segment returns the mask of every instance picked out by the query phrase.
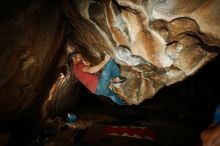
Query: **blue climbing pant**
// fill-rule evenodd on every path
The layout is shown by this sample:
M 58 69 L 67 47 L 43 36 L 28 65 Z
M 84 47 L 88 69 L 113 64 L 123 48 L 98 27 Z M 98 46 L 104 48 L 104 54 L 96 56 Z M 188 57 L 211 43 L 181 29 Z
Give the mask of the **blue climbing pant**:
M 120 75 L 120 71 L 118 65 L 112 60 L 110 60 L 104 67 L 100 77 L 99 80 L 98 85 L 96 90 L 96 94 L 99 95 L 107 96 L 108 97 L 114 102 L 119 105 L 124 105 L 125 103 L 122 99 L 117 96 L 113 91 L 109 89 L 109 85 L 112 78 L 119 77 Z

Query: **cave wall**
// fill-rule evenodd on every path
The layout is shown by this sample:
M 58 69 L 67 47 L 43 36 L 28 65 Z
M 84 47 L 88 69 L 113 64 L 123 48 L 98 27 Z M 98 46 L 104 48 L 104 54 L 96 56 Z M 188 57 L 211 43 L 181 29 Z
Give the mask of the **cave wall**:
M 194 74 L 206 64 L 218 55 L 220 43 L 220 29 L 219 24 L 220 18 L 219 11 L 220 1 L 216 0 L 193 0 L 189 3 L 183 0 L 176 1 L 172 0 L 112 0 L 101 1 L 99 0 L 80 0 L 48 1 L 38 0 L 20 1 L 16 0 L 11 6 L 10 2 L 6 2 L 1 5 L 2 19 L 0 25 L 0 48 L 1 52 L 0 59 L 0 94 L 1 99 L 0 106 L 0 116 L 3 119 L 9 119 L 15 116 L 25 109 L 33 102 L 37 101 L 38 97 L 43 102 L 41 106 L 45 114 L 51 110 L 57 112 L 61 111 L 66 105 L 63 99 L 67 101 L 71 98 L 62 98 L 71 95 L 79 96 L 73 91 L 79 92 L 75 84 L 76 79 L 68 73 L 64 74 L 55 71 L 55 69 L 65 64 L 65 52 L 69 48 L 81 51 L 86 58 L 94 65 L 100 61 L 106 53 L 110 54 L 117 62 L 121 69 L 121 75 L 127 77 L 127 81 L 122 84 L 118 93 L 129 105 L 133 104 L 137 105 L 148 99 L 150 99 L 162 88 L 181 81 Z M 67 33 L 71 43 L 64 49 L 63 39 Z M 48 78 L 57 75 L 57 80 L 51 85 L 46 83 Z M 44 102 L 44 95 L 48 95 L 47 96 Z M 67 28 L 68 25 L 72 26 Z
M 64 14 L 72 27 L 73 42 L 79 46 L 83 46 L 83 49 L 77 46 L 75 49 L 88 54 L 83 54 L 94 64 L 100 61 L 106 53 L 110 54 L 117 62 L 120 66 L 122 75 L 128 78 L 121 86 L 121 90 L 117 93 L 129 104 L 139 104 L 145 100 L 153 97 L 162 87 L 171 85 L 185 79 L 189 76 L 193 75 L 206 64 L 218 55 L 220 43 L 220 35 L 219 37 L 220 28 L 218 23 L 220 19 L 219 10 L 219 0 L 192 0 L 190 3 L 183 0 L 176 1 L 172 0 L 150 0 L 146 1 L 142 0 L 115 0 L 113 1 L 109 0 L 103 1 L 77 0 L 71 1 L 65 0 L 63 4 Z
M 0 92 L 0 115 L 1 119 L 0 122 L 4 122 L 13 118 L 25 109 L 37 98 L 43 98 L 41 94 L 42 89 L 48 80 L 43 80 L 51 66 L 55 67 L 58 64 L 51 64 L 63 39 L 66 26 L 65 20 L 62 15 L 62 9 L 60 1 L 41 0 L 17 1 L 19 0 L 11 2 L 3 2 L 1 5 L 1 13 L 5 16 L 1 17 L 0 42 Z

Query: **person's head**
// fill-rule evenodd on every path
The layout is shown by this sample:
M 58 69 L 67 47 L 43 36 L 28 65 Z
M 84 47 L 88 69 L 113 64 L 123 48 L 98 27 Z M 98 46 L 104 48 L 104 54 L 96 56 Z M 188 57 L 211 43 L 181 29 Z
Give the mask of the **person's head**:
M 73 52 L 68 55 L 68 60 L 71 65 L 74 64 L 75 64 L 79 63 L 83 61 L 82 56 L 83 55 L 79 52 Z
M 82 61 L 82 56 L 80 52 L 78 52 L 74 51 L 74 52 L 69 53 L 68 58 L 68 63 L 67 63 L 70 69 L 72 68 L 73 64 L 76 64 Z

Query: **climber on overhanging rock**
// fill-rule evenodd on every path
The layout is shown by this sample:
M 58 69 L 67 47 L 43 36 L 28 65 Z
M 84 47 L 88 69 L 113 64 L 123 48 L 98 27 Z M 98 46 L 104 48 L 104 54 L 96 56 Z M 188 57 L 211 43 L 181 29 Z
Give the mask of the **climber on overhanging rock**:
M 120 85 L 120 83 L 125 81 L 127 79 L 124 77 L 120 77 L 120 71 L 118 65 L 113 61 L 109 55 L 105 55 L 104 60 L 102 61 L 98 64 L 94 66 L 90 66 L 90 63 L 85 61 L 84 60 L 81 53 L 79 52 L 71 52 L 68 57 L 69 61 L 71 64 L 71 70 L 72 72 L 83 85 L 89 89 L 92 93 L 109 97 L 112 101 L 119 105 L 124 105 L 127 103 L 126 102 L 116 95 L 109 87 L 110 83 L 116 88 Z M 95 74 L 102 70 L 100 77 Z

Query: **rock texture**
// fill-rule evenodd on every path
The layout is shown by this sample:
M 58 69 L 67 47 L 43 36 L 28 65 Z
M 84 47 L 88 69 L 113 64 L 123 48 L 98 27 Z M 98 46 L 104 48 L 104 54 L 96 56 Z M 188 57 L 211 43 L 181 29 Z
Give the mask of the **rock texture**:
M 86 58 L 93 64 L 95 64 L 102 60 L 104 55 L 108 53 L 117 61 L 120 66 L 122 75 L 128 78 L 121 86 L 121 90 L 116 92 L 130 104 L 139 104 L 145 100 L 152 98 L 161 88 L 181 81 L 194 74 L 204 65 L 218 55 L 220 44 L 220 29 L 219 25 L 220 19 L 219 10 L 220 4 L 220 0 L 191 0 L 190 2 L 183 0 L 103 0 L 65 0 L 61 1 L 57 0 L 16 0 L 11 5 L 9 1 L 1 4 L 0 43 L 0 96 L 1 100 L 0 105 L 0 125 L 5 119 L 9 120 L 17 115 L 32 104 L 38 109 L 42 108 L 44 118 L 49 113 L 61 113 L 62 110 L 71 107 L 72 103 L 76 103 L 78 99 L 79 88 L 74 77 L 69 74 L 65 66 L 67 53 L 75 49 L 81 51 Z
M 64 13 L 68 20 L 72 26 L 72 33 L 74 40 L 72 40 L 78 47 L 74 47 L 82 52 L 87 52 L 86 56 L 94 63 L 100 61 L 105 53 L 109 53 L 112 57 L 116 59 L 121 68 L 122 75 L 127 77 L 127 81 L 121 85 L 122 92 L 117 93 L 131 104 L 139 104 L 145 100 L 153 97 L 161 87 L 170 85 L 183 80 L 188 76 L 195 74 L 200 68 L 216 56 L 219 52 L 220 40 L 220 30 L 218 22 L 220 21 L 219 10 L 220 2 L 216 0 L 192 0 L 190 3 L 183 0 L 176 1 L 172 0 L 135 0 L 96 1 L 84 0 L 69 1 L 65 0 L 63 5 Z M 79 47 L 83 46 L 84 50 Z
M 62 16 L 62 10 L 59 1 L 47 1 L 41 0 L 39 1 L 14 1 L 12 5 L 8 2 L 3 2 L 1 6 L 1 10 L 5 16 L 1 18 L 0 41 L 0 52 L 1 50 L 0 59 L 0 108 L 0 124 L 14 118 L 25 109 L 34 101 L 38 98 L 42 100 L 42 96 L 41 92 L 45 92 L 46 84 L 49 88 L 48 80 L 45 77 L 49 70 L 57 68 L 57 64 L 51 64 L 56 62 L 54 59 L 62 42 L 66 25 Z

